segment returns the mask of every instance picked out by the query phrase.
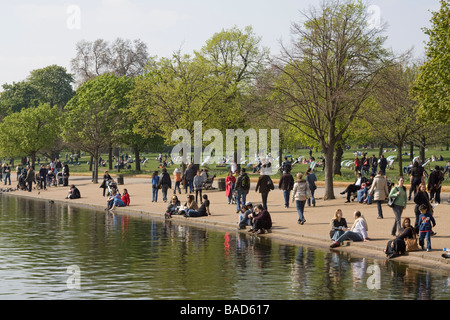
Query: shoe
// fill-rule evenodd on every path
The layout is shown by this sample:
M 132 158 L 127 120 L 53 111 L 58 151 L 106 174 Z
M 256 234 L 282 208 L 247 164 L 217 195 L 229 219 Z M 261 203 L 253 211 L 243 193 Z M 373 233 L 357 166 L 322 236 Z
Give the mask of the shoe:
M 258 234 L 264 234 L 265 233 L 264 229 L 260 229 L 255 233 Z
M 313 207 L 317 206 L 315 205 L 317 204 L 313 203 Z
M 307 220 L 303 219 L 300 224 L 303 225 L 306 221 Z
M 331 246 L 330 244 L 330 248 L 335 248 L 340 246 L 340 244 L 336 242 L 334 242 Z
M 348 200 L 346 201 L 344 202 L 346 203 L 350 203 L 350 201 Z
M 383 217 L 382 216 L 378 216 L 377 219 L 383 219 Z
M 347 192 L 344 191 L 339 194 L 343 195 Z
M 432 250 L 430 249 L 426 249 L 427 252 L 430 252 Z

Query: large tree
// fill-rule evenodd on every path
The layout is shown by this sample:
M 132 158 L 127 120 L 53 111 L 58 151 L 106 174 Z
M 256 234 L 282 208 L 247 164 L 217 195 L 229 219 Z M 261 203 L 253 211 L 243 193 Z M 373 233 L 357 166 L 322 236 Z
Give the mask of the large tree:
M 334 199 L 333 180 L 333 161 L 336 145 L 342 140 L 343 136 L 364 102 L 372 93 L 378 73 L 386 67 L 388 54 L 383 45 L 385 38 L 381 35 L 382 29 L 369 28 L 367 8 L 361 1 L 325 1 L 320 10 L 312 9 L 304 14 L 305 22 L 292 24 L 292 33 L 293 39 L 291 47 L 283 46 L 281 54 L 274 65 L 277 75 L 273 84 L 274 94 L 279 106 L 273 109 L 273 114 L 280 117 L 287 123 L 320 144 L 326 160 L 325 175 L 325 199 Z
M 426 60 L 417 76 L 415 85 L 412 92 L 419 105 L 419 113 L 422 119 L 430 121 L 436 121 L 446 124 L 450 124 L 450 57 L 449 53 L 450 49 L 450 2 L 447 0 L 440 0 L 441 6 L 439 11 L 433 13 L 431 20 L 432 28 L 425 29 L 425 33 L 430 37 L 426 47 Z
M 98 163 L 100 150 L 108 149 L 115 139 L 119 139 L 121 131 L 121 127 L 128 102 L 127 98 L 128 94 L 133 87 L 133 79 L 125 76 L 119 77 L 108 73 L 86 82 L 77 90 L 76 96 L 69 101 L 65 108 L 67 112 L 65 116 L 63 131 L 63 137 L 66 142 L 76 148 L 87 152 L 93 157 L 94 169 L 94 183 L 98 183 Z
M 417 103 L 410 97 L 410 92 L 418 67 L 405 61 L 403 63 L 392 66 L 384 70 L 380 75 L 380 80 L 377 85 L 376 89 L 374 103 L 365 113 L 366 120 L 370 123 L 372 129 L 386 141 L 396 146 L 397 150 L 398 172 L 400 177 L 403 175 L 402 152 L 404 145 L 411 139 L 413 134 L 422 126 L 418 121 L 417 108 Z
M 19 112 L 16 112 L 4 118 L 0 125 L 0 135 L 3 137 L 0 140 L 0 154 L 4 157 L 22 157 L 31 156 L 31 164 L 34 166 L 37 155 L 50 149 L 55 144 L 59 137 L 60 129 L 60 112 L 56 107 L 52 107 L 48 104 L 42 104 L 37 107 L 24 109 Z

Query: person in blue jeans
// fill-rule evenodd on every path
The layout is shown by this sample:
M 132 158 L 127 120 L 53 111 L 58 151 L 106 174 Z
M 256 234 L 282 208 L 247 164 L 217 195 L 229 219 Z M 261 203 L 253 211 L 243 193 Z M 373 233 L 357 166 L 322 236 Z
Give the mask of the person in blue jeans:
M 421 247 L 423 251 L 424 249 L 424 241 L 426 237 L 427 243 L 427 252 L 432 250 L 431 249 L 431 235 L 432 229 L 436 224 L 435 220 L 433 216 L 428 210 L 428 209 L 427 205 L 423 204 L 419 207 L 420 214 L 421 213 L 419 217 L 419 244 Z
M 317 179 L 311 168 L 308 168 L 306 172 L 306 180 L 308 183 L 310 189 L 311 197 L 307 199 L 307 203 L 308 207 L 311 206 L 311 202 L 314 207 L 315 207 L 316 201 L 314 195 L 315 191 L 317 188 L 315 181 L 317 181 Z
M 155 171 L 152 176 L 152 182 L 151 180 L 152 186 L 152 202 L 157 202 L 158 192 L 160 184 L 160 178 L 158 175 L 158 171 Z
M 354 214 L 355 221 L 350 229 L 342 228 L 345 232 L 335 240 L 333 242 L 330 248 L 335 248 L 340 246 L 342 242 L 346 240 L 359 241 L 369 241 L 367 231 L 368 229 L 366 221 L 362 215 L 360 211 L 355 211 Z
M 299 224 L 303 225 L 306 221 L 305 217 L 304 216 L 304 208 L 307 200 L 310 196 L 310 191 L 309 186 L 307 182 L 303 177 L 303 173 L 298 173 L 297 176 L 297 180 L 294 185 L 292 195 L 292 202 L 294 202 L 295 201 L 299 218 L 297 222 Z

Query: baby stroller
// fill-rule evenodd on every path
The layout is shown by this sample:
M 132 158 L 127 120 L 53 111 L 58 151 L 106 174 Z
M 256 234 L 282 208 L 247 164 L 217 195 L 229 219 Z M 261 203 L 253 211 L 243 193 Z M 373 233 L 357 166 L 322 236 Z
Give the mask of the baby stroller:
M 25 174 L 21 174 L 19 177 L 17 188 L 19 190 L 26 190 L 27 188 L 25 180 L 26 176 Z
M 106 183 L 108 191 L 107 192 L 107 196 L 113 195 L 112 194 L 114 190 L 117 194 L 118 193 L 118 189 L 117 184 L 112 178 L 110 181 L 109 179 Z
M 231 203 L 233 204 L 237 204 L 237 193 L 236 189 L 233 188 L 232 192 L 231 190 L 232 194 Z
M 56 176 L 57 186 L 61 186 L 64 185 L 64 179 L 63 174 L 62 172 L 58 172 Z

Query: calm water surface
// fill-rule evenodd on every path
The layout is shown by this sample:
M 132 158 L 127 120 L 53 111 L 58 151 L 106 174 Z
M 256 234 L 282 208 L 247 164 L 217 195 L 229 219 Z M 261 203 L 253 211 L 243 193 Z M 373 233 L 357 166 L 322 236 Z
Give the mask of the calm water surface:
M 0 299 L 88 299 L 219 300 L 239 299 L 250 300 L 262 299 L 281 300 L 308 299 L 450 299 L 449 274 L 411 267 L 393 262 L 356 257 L 308 247 L 281 243 L 236 232 L 227 233 L 154 220 L 147 217 L 121 215 L 40 201 L 8 197 L 3 194 L 0 198 Z

